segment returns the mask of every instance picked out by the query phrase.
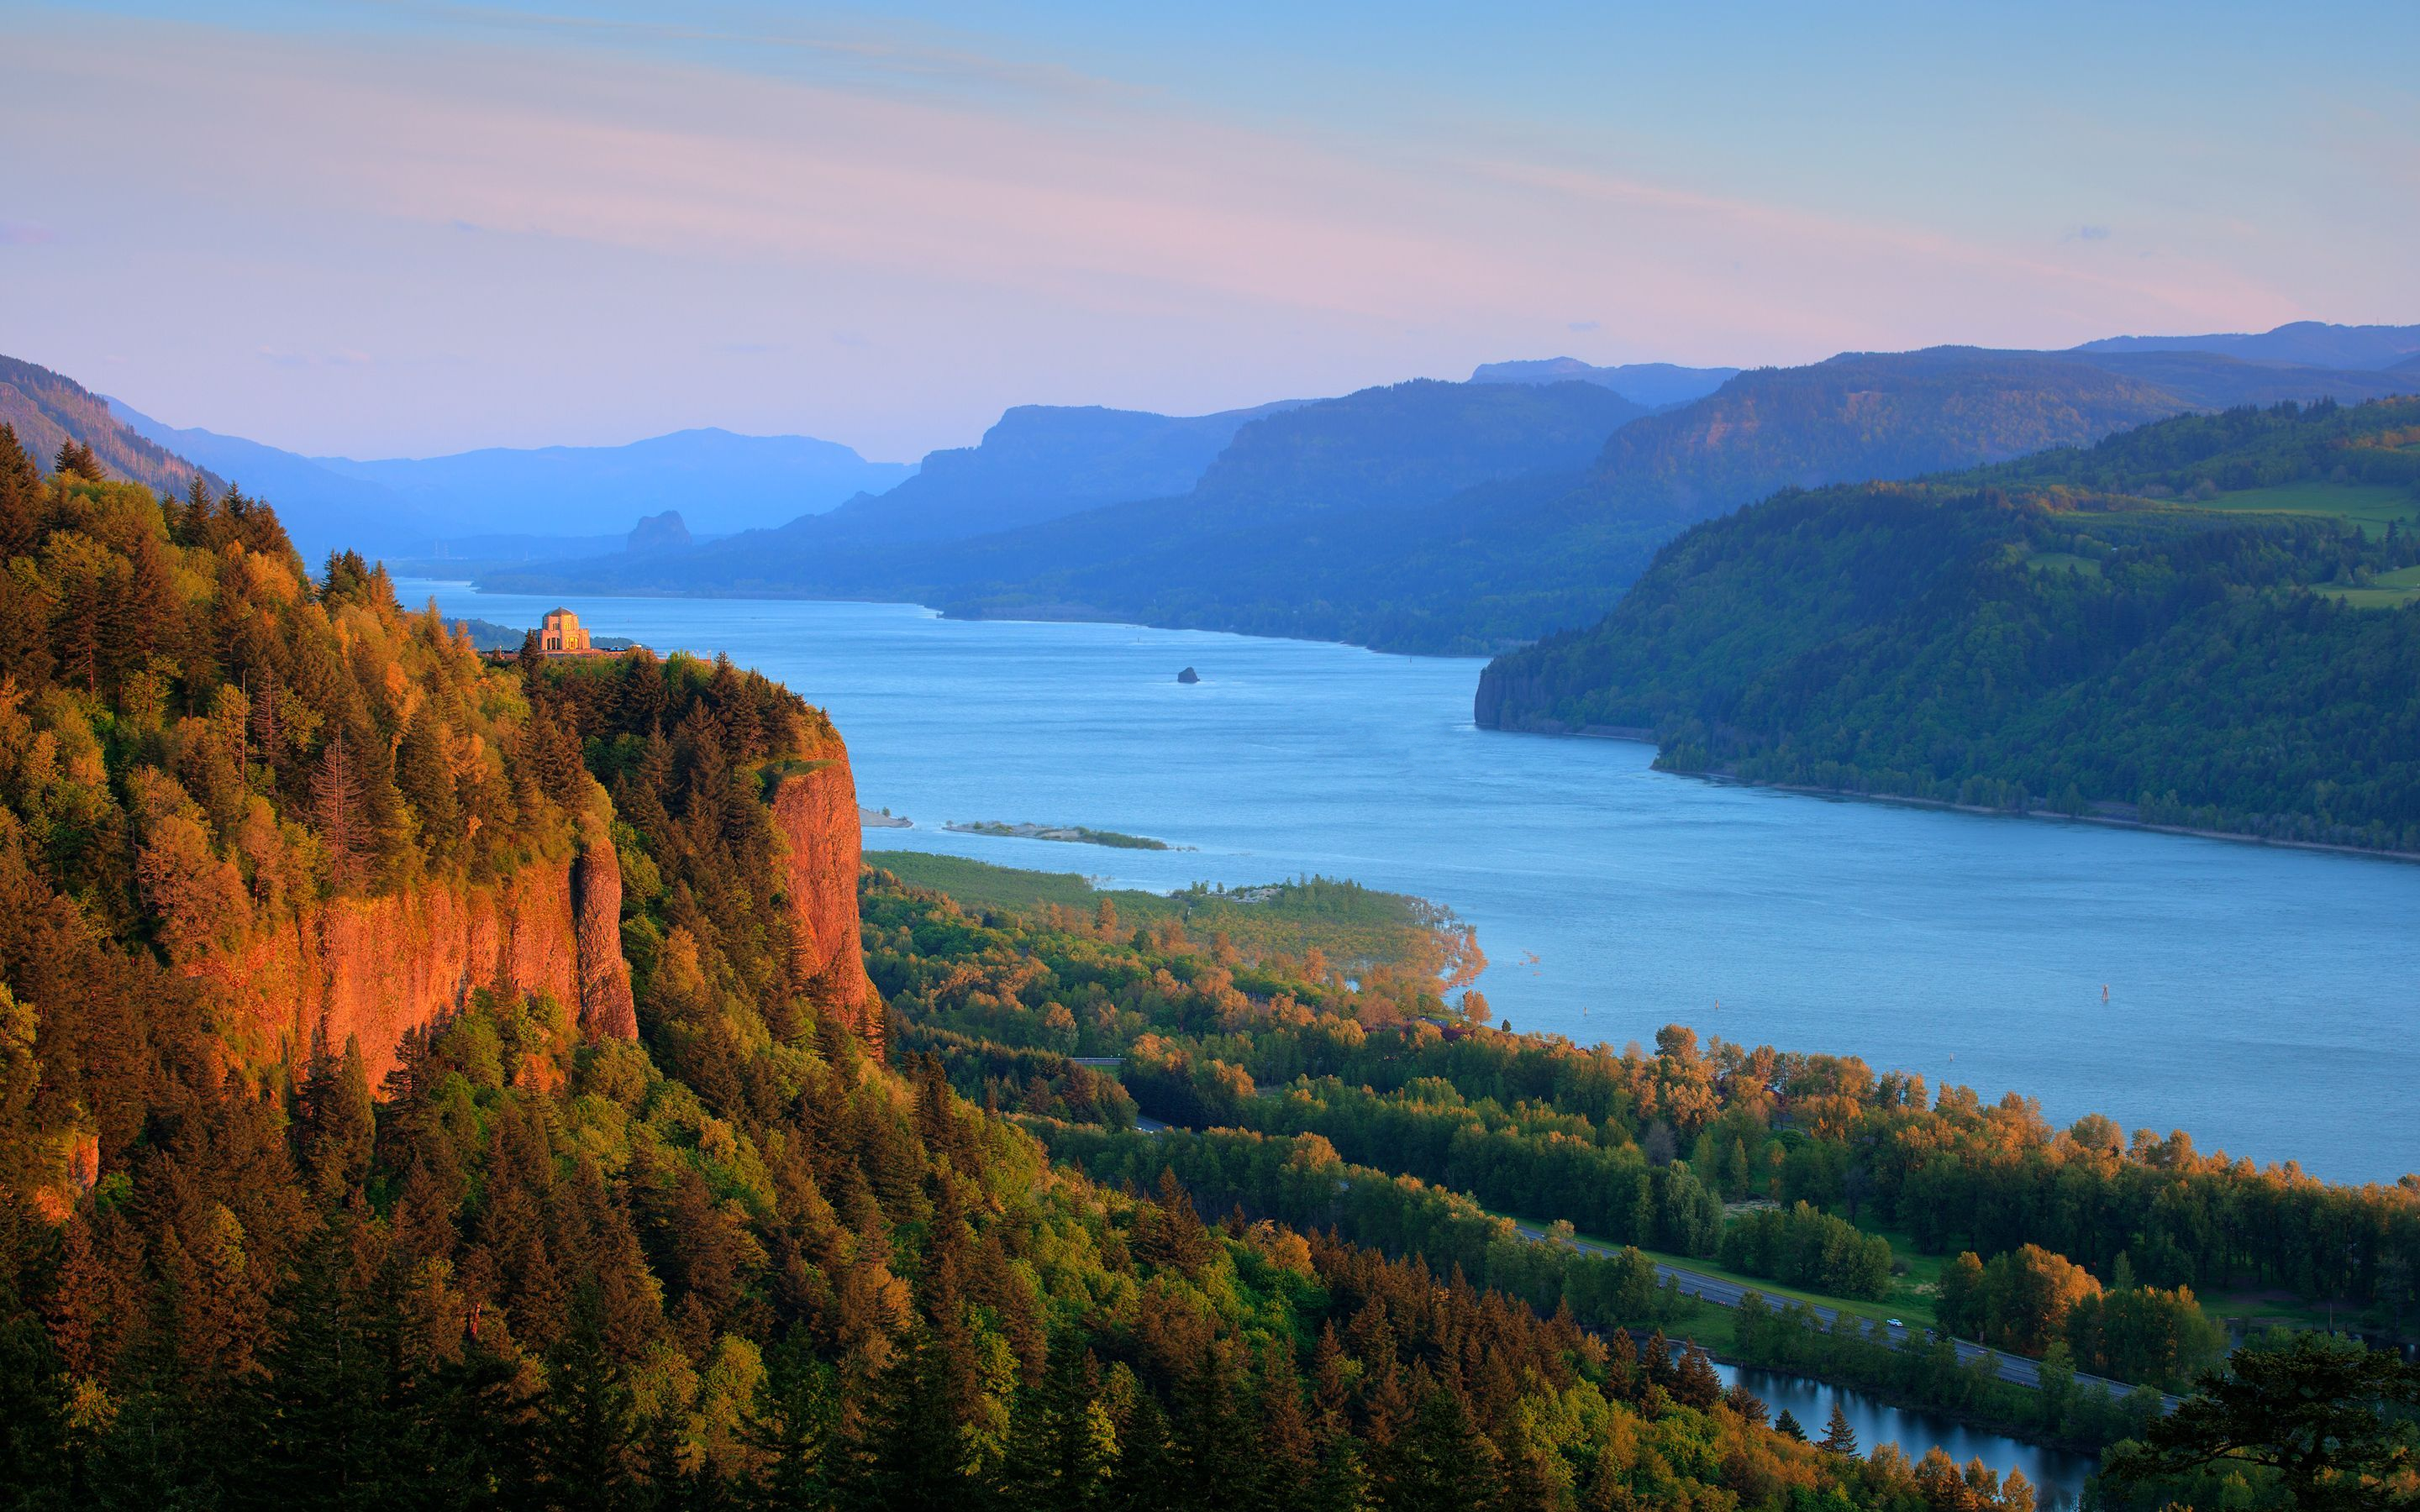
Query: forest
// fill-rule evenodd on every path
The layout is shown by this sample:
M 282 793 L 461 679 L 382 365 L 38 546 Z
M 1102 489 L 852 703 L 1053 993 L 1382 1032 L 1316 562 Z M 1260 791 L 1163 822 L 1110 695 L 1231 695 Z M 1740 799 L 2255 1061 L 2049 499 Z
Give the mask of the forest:
M 2404 671 L 2420 653 L 2420 620 L 2399 585 L 2420 561 L 2420 401 L 2396 400 L 2184 415 L 2074 449 L 1916 483 L 1789 491 L 1676 539 L 1606 620 L 1491 663 L 1475 702 L 1481 725 L 1559 732 L 1602 726 L 1653 733 L 1665 769 L 1988 808 L 2092 815 L 2292 841 L 2403 851 L 2420 849 L 2420 699 Z
M 1172 1180 L 1095 1181 L 994 1103 L 1078 1087 L 1047 1061 L 864 1022 L 846 977 L 812 963 L 783 887 L 856 882 L 797 873 L 770 797 L 844 758 L 818 711 L 731 664 L 649 656 L 499 664 L 428 612 L 406 612 L 381 572 L 341 553 L 308 573 L 268 507 L 205 485 L 166 502 L 64 446 L 47 472 L 0 428 L 0 1504 L 12 1507 L 473 1506 L 523 1507 L 2029 1507 L 2031 1488 L 1975 1466 L 1814 1443 L 1714 1380 L 1702 1353 L 1600 1330 L 1415 1253 L 1200 1199 Z M 618 941 L 636 1011 L 629 1022 L 500 979 L 388 1043 L 268 1033 L 215 966 L 289 934 L 413 900 L 454 907 L 575 847 L 593 864 L 604 833 L 619 858 Z M 1048 975 L 932 894 L 900 897 L 983 960 L 932 964 L 971 1012 Z M 1654 1310 L 1633 1264 L 1590 1267 L 1593 1306 Z M 1206 979 L 1190 948 L 1139 980 L 1190 1011 Z M 1367 1001 L 1421 1002 L 1407 975 Z M 1341 1007 L 1343 989 L 1303 982 L 1312 1004 Z

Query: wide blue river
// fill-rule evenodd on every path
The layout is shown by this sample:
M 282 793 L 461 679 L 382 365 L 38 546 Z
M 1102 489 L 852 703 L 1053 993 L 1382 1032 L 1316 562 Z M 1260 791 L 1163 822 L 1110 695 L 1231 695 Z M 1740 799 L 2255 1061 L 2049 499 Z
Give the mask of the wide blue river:
M 910 605 L 582 597 L 569 604 L 597 634 L 632 636 L 661 651 L 725 652 L 827 706 L 849 745 L 862 801 L 913 817 L 913 830 L 868 830 L 868 846 L 937 850 L 1156 889 L 1320 873 L 1436 899 L 1474 925 L 1492 964 L 1479 985 L 1512 1026 L 1620 1045 L 1676 1021 L 1730 1041 L 1856 1056 L 1997 1097 L 2015 1089 L 2061 1124 L 2093 1111 L 2264 1163 L 2292 1159 L 2329 1180 L 2391 1181 L 2420 1163 L 2420 865 L 2057 823 L 1824 800 L 1656 774 L 1644 745 L 1481 733 L 1469 717 L 1479 661 L 1390 656 L 1336 645 L 1101 625 L 949 622 Z M 1074 824 L 1158 837 L 1194 850 L 1158 853 L 945 833 L 947 820 Z M 404 601 L 525 626 L 551 603 L 407 581 Z

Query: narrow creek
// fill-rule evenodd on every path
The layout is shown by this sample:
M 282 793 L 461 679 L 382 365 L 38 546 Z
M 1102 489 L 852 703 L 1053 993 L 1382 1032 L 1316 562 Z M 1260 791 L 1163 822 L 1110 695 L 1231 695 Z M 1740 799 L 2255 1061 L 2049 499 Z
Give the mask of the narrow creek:
M 2041 1446 L 1979 1429 L 1942 1414 L 1894 1406 L 1872 1395 L 1801 1376 L 1716 1362 L 1715 1370 L 1726 1385 L 1742 1384 L 1766 1402 L 1776 1421 L 1785 1410 L 1814 1438 L 1821 1437 L 1836 1401 L 1856 1435 L 1860 1452 L 1869 1453 L 1882 1443 L 1894 1443 L 1914 1461 L 1936 1445 L 1962 1466 L 1977 1458 L 2005 1479 L 2011 1471 L 2019 1471 L 2034 1485 L 2040 1512 L 2071 1512 L 2079 1505 L 2086 1481 L 2099 1466 L 2093 1457 Z

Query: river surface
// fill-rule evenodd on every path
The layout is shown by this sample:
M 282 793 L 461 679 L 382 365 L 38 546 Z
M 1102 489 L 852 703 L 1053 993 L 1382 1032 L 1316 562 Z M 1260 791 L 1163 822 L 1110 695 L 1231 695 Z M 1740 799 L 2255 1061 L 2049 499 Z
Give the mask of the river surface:
M 1642 744 L 1483 733 L 1469 715 L 1480 661 L 1388 656 L 1330 644 L 1104 625 L 948 621 L 904 604 L 579 597 L 569 604 L 596 634 L 631 636 L 661 651 L 727 652 L 827 707 L 848 743 L 861 800 L 914 818 L 914 829 L 866 831 L 868 847 L 934 850 L 1163 891 L 1199 880 L 1234 886 L 1316 872 L 1438 900 L 1474 925 L 1492 964 L 1479 984 L 1502 1022 L 1618 1046 L 1676 1021 L 1737 1042 L 1862 1056 L 1876 1068 L 2037 1098 L 2055 1123 L 2095 1112 L 2266 1163 L 2293 1159 L 2332 1180 L 2392 1180 L 2420 1162 L 2420 865 L 2072 824 L 1821 799 L 1655 773 Z M 1155 836 L 1195 850 L 1160 853 L 942 832 L 947 822 L 1032 821 Z M 528 626 L 552 601 L 406 581 L 404 602 Z

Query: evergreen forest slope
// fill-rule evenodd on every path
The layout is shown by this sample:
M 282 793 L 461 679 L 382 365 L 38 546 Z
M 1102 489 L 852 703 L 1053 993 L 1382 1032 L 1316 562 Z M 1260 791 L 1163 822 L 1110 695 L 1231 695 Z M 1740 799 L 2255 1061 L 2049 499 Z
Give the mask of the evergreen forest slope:
M 1667 767 L 1835 789 L 2008 808 L 2045 807 L 2279 838 L 2399 850 L 2420 850 L 2420 401 L 2402 400 L 2195 414 L 1974 472 L 1785 493 L 1676 539 L 1603 622 L 1497 659 L 1483 674 L 1474 708 L 1482 726 L 1520 730 L 1653 730 Z

